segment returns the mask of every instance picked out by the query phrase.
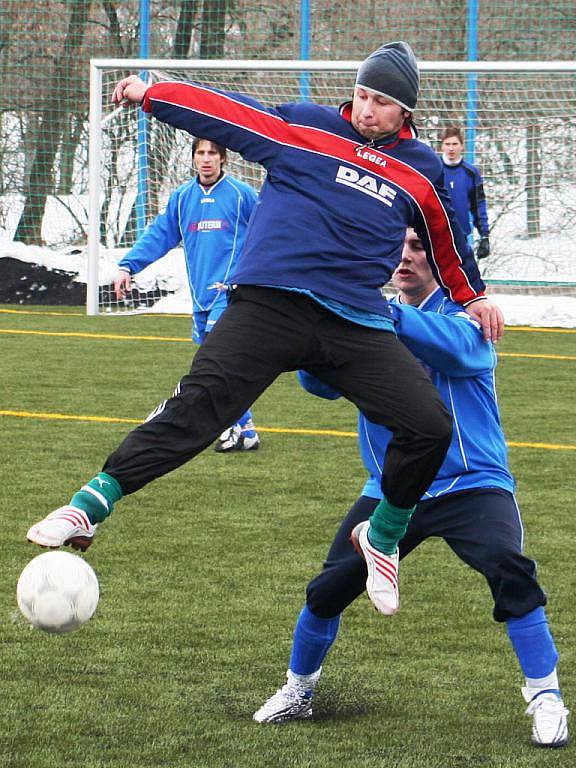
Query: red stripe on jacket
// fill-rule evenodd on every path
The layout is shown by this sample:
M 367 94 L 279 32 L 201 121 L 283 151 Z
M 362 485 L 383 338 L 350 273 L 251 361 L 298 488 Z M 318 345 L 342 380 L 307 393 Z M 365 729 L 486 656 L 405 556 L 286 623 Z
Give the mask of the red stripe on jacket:
M 381 150 L 370 147 L 369 152 L 385 160 L 386 165 L 378 165 L 360 156 L 356 150 L 359 146 L 357 142 L 319 128 L 289 123 L 279 116 L 236 99 L 232 96 L 195 83 L 169 82 L 154 83 L 146 92 L 142 107 L 145 112 L 152 112 L 151 101 L 157 101 L 190 110 L 254 133 L 282 145 L 315 153 L 362 168 L 370 173 L 394 184 L 412 198 L 421 211 L 427 227 L 432 250 L 431 255 L 443 286 L 449 290 L 453 300 L 465 304 L 483 295 L 472 288 L 462 264 L 462 260 L 456 248 L 449 219 L 432 182 L 416 169 Z M 401 133 L 413 135 L 406 129 Z M 341 118 L 348 122 L 347 115 Z

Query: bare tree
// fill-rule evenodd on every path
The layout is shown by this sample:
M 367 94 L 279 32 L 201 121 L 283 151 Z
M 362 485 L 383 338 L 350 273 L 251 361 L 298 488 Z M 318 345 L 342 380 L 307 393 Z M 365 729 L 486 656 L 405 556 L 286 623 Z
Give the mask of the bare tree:
M 200 58 L 214 58 L 218 59 L 224 57 L 226 30 L 226 16 L 228 3 L 227 0 L 204 0 L 202 16 L 200 51 Z
M 42 243 L 41 232 L 41 225 L 47 198 L 53 187 L 53 165 L 62 136 L 63 127 L 74 93 L 70 88 L 79 52 L 82 45 L 92 0 L 73 0 L 68 29 L 62 53 L 56 63 L 53 79 L 53 88 L 45 97 L 45 102 L 41 117 L 36 153 L 25 192 L 25 205 L 15 233 L 15 239 L 28 244 Z
M 156 215 L 159 209 L 159 203 L 158 194 L 174 141 L 174 135 L 173 130 L 166 130 L 164 126 L 154 126 L 157 131 L 150 136 L 149 147 L 148 168 L 147 211 L 152 216 Z M 175 59 L 184 59 L 188 57 L 192 41 L 198 9 L 198 0 L 181 0 L 172 47 L 168 55 Z M 134 244 L 137 234 L 137 211 L 135 203 L 131 208 L 123 235 L 119 244 L 122 247 L 129 247 Z M 157 145 L 162 142 L 162 153 Z

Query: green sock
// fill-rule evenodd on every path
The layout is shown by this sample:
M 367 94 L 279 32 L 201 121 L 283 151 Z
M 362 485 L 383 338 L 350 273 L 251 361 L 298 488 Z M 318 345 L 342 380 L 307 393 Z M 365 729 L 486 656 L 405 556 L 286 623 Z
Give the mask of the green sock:
M 390 555 L 394 553 L 407 528 L 415 507 L 406 509 L 394 506 L 383 497 L 370 518 L 369 541 L 374 547 L 384 554 Z
M 121 487 L 117 480 L 104 472 L 100 472 L 97 476 L 92 479 L 75 494 L 69 504 L 84 511 L 92 524 L 100 523 L 111 514 L 115 502 L 121 499 L 123 495 Z

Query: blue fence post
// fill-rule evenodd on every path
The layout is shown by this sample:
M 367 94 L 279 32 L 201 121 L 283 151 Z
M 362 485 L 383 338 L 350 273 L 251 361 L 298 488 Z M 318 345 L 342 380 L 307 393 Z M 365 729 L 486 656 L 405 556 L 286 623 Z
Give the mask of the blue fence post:
M 146 226 L 147 214 L 148 180 L 148 160 L 147 156 L 148 122 L 147 115 L 139 109 L 138 118 L 138 154 L 137 177 L 136 213 L 137 225 L 137 237 L 141 236 Z M 140 0 L 140 43 L 139 58 L 146 59 L 149 55 L 149 0 Z M 145 69 L 139 75 L 142 80 L 146 82 L 149 74 Z
M 300 5 L 300 60 L 309 60 L 310 56 L 310 4 L 309 0 L 301 0 Z M 304 70 L 300 76 L 300 101 L 308 101 L 310 97 L 310 73 Z
M 478 117 L 477 110 L 477 73 L 473 72 L 468 74 L 467 81 L 466 131 L 466 143 L 465 156 L 467 161 L 473 164 L 475 157 L 476 131 Z M 479 0 L 467 0 L 467 55 L 468 61 L 477 61 L 478 51 L 478 10 Z

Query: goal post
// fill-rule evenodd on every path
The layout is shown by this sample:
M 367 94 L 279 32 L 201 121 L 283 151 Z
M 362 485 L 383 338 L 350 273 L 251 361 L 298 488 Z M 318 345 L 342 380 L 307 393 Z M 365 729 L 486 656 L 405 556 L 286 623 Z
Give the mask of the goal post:
M 483 174 L 489 213 L 492 253 L 480 266 L 487 284 L 556 285 L 576 286 L 576 62 L 490 62 L 420 61 L 421 91 L 414 118 L 422 139 L 439 151 L 442 129 L 455 123 L 463 129 L 475 163 Z M 146 310 L 178 311 L 190 301 L 182 254 L 176 250 L 136 276 L 134 293 L 125 301 L 117 302 L 110 288 L 117 262 L 139 235 L 135 200 L 142 191 L 141 157 L 147 157 L 145 218 L 148 223 L 164 208 L 169 195 L 192 176 L 191 136 L 154 120 L 149 120 L 145 147 L 139 146 L 138 107 L 111 105 L 112 86 L 126 74 L 145 71 L 151 83 L 162 79 L 196 80 L 226 90 L 247 93 L 269 106 L 303 99 L 303 72 L 307 97 L 316 102 L 336 106 L 351 97 L 358 61 L 95 59 L 91 61 L 90 88 L 87 314 L 112 314 Z M 228 171 L 259 189 L 264 177 L 263 169 L 229 152 Z

